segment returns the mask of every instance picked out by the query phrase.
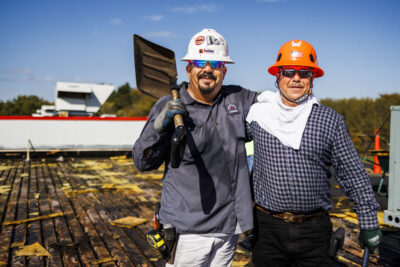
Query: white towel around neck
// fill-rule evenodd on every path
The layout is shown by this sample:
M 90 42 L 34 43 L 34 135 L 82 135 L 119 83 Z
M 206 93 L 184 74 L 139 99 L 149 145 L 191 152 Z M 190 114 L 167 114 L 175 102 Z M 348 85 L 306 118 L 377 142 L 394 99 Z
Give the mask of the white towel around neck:
M 248 123 L 255 121 L 265 130 L 277 138 L 284 145 L 297 150 L 299 149 L 303 133 L 305 129 L 308 118 L 311 113 L 312 108 L 314 104 L 318 104 L 317 99 L 312 95 L 307 98 L 304 102 L 295 107 L 290 107 L 282 103 L 280 92 L 265 91 L 257 97 L 258 102 L 252 105 L 246 119 Z

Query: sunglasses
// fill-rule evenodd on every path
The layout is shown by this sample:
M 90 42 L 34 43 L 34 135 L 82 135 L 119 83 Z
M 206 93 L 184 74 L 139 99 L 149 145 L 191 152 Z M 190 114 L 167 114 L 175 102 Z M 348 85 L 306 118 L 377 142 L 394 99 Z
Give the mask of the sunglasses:
M 198 60 L 192 60 L 194 61 L 189 61 L 190 64 L 192 64 L 197 67 L 202 68 L 207 64 L 207 62 L 209 63 L 211 68 L 220 68 L 220 67 L 225 65 L 226 64 L 222 61 L 216 61 Z
M 303 79 L 307 78 L 311 78 L 313 76 L 313 72 L 310 70 L 300 69 L 302 70 L 288 69 L 283 69 L 281 70 L 280 71 L 281 75 L 285 76 L 289 78 L 293 78 L 297 72 L 299 76 L 299 77 Z

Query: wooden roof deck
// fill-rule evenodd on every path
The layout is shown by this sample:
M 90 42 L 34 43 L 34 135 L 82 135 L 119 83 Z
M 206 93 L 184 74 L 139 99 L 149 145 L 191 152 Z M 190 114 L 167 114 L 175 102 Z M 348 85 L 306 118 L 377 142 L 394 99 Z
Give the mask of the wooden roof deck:
M 149 246 L 145 238 L 145 233 L 152 228 L 151 219 L 153 215 L 155 204 L 159 201 L 162 183 L 162 170 L 144 173 L 140 173 L 134 167 L 130 158 L 119 156 L 118 157 L 86 158 L 69 158 L 64 161 L 45 159 L 37 159 L 27 162 L 22 159 L 0 159 L 0 266 L 164 266 L 165 262 L 160 257 L 157 251 Z M 362 253 L 356 240 L 358 235 L 354 230 L 357 226 L 352 222 L 335 216 L 332 220 L 335 228 L 341 225 L 347 228 L 347 238 L 344 250 L 339 253 L 341 261 L 350 266 L 357 266 L 361 261 Z M 114 220 L 128 216 L 144 218 L 149 221 L 132 228 L 120 227 L 110 223 Z M 21 256 L 21 250 L 25 247 L 36 243 L 37 241 L 51 256 Z M 250 253 L 238 246 L 233 266 L 251 266 Z M 377 255 L 371 258 L 371 264 L 377 263 Z

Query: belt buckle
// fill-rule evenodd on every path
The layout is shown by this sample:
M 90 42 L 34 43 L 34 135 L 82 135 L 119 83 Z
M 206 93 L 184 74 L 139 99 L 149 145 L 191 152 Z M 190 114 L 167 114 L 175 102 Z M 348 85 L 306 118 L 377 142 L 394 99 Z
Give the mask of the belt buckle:
M 289 212 L 284 212 L 283 215 L 283 220 L 286 222 L 292 223 L 295 222 L 293 214 Z

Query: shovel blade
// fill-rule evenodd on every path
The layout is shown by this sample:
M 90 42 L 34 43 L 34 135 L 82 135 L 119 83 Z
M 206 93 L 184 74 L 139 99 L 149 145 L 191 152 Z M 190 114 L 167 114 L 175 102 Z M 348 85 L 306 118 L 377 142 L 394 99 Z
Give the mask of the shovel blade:
M 134 44 L 134 56 L 135 62 L 136 82 L 138 89 L 144 93 L 157 98 L 170 94 L 170 90 L 175 86 L 177 79 L 177 72 L 174 52 L 171 50 L 151 42 L 135 34 L 133 38 Z

